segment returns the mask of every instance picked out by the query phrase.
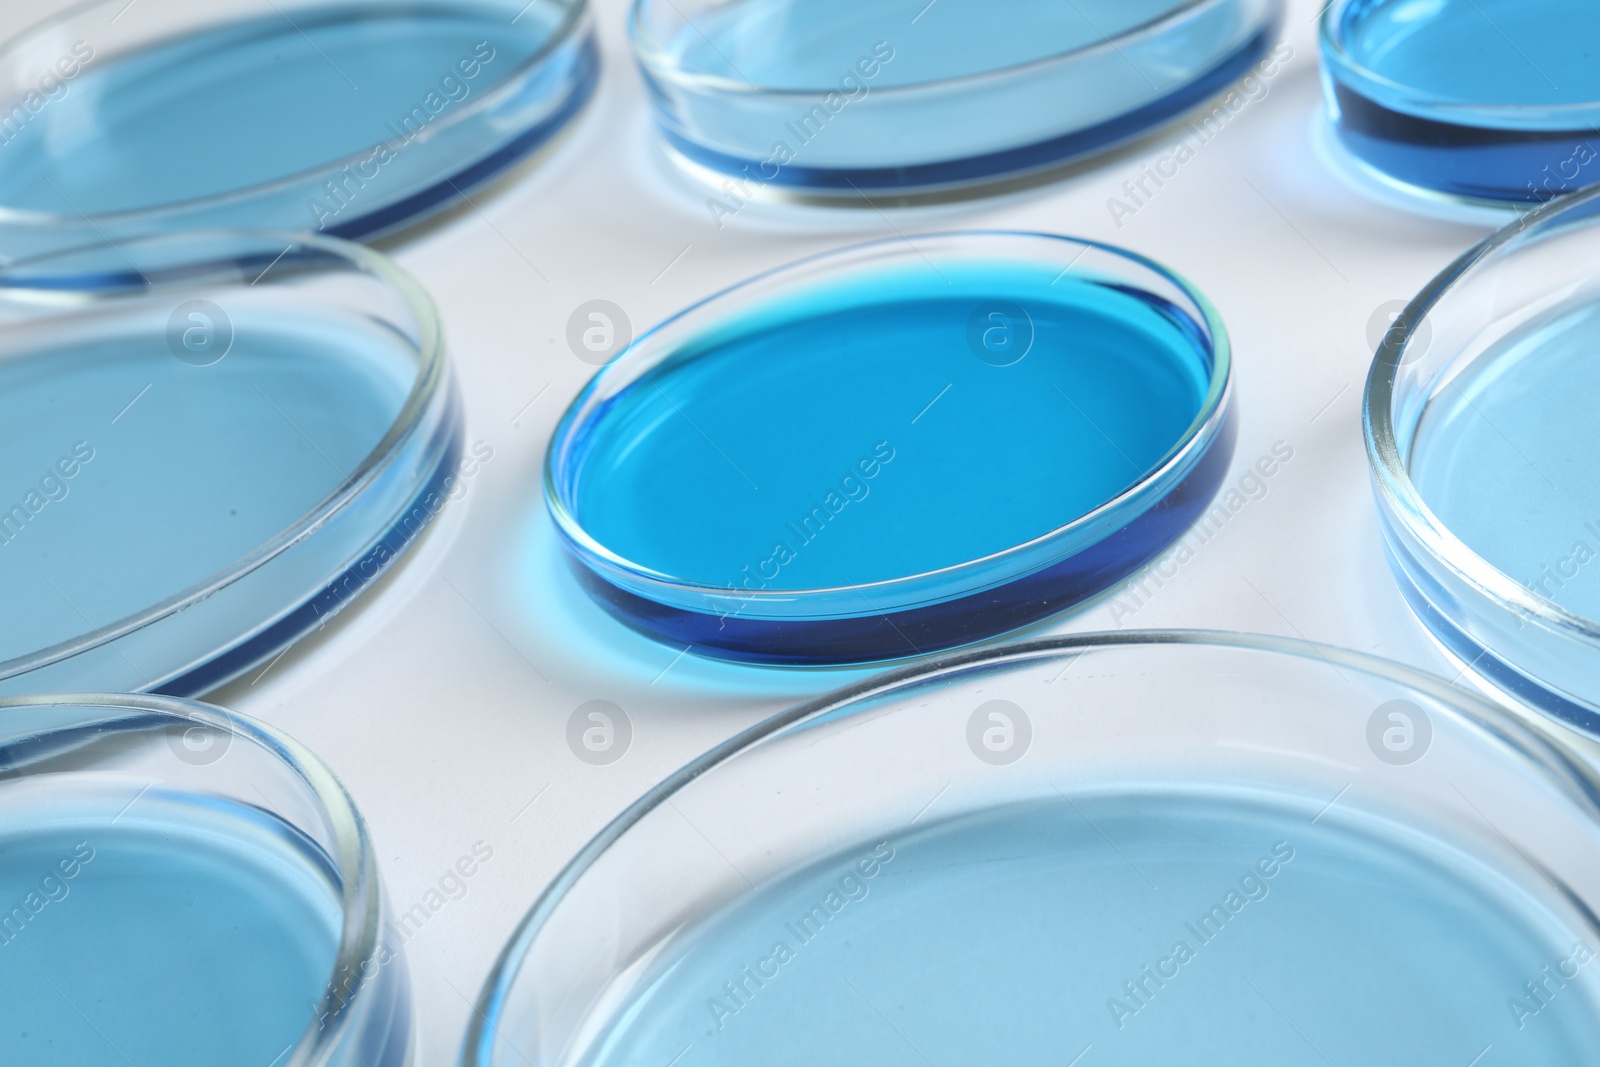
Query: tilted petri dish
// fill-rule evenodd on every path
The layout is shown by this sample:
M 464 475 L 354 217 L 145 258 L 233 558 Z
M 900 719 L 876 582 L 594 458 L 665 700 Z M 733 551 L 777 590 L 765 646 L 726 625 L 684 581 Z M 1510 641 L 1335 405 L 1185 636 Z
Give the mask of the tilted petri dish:
M 0 45 L 0 243 L 12 257 L 108 239 L 203 228 L 293 229 L 353 238 L 378 235 L 448 206 L 531 152 L 565 124 L 588 98 L 596 79 L 597 55 L 586 0 L 424 0 L 399 4 L 381 0 L 220 0 L 200 5 L 179 0 L 92 0 L 69 9 Z
M 618 618 L 644 633 L 712 657 L 784 665 L 862 662 L 912 656 L 994 636 L 1056 614 L 1099 594 L 1158 554 L 1203 514 L 1228 465 L 1232 449 L 1228 338 L 1216 311 L 1190 284 L 1147 259 L 1107 246 L 1053 235 L 995 232 L 942 234 L 873 242 L 801 260 L 713 296 L 643 334 L 595 376 L 559 421 L 546 459 L 546 501 L 583 584 Z
M 263 725 L 210 706 L 161 697 L 74 695 L 0 699 L 0 997 L 7 1006 L 0 1032 L 10 1062 L 198 1066 L 256 1063 L 293 1067 L 402 1067 L 412 1038 L 410 988 L 401 944 L 388 925 L 372 844 L 350 797 L 328 768 L 298 743 Z
M 766 185 L 818 195 L 857 196 L 875 191 L 922 192 L 968 186 L 1040 171 L 1123 143 L 1192 108 L 1250 72 L 1274 44 L 1282 19 L 1282 0 L 1025 0 L 998 6 L 975 0 L 945 0 L 922 7 L 883 0 L 633 0 L 629 32 L 663 133 L 672 148 L 690 163 L 734 179 L 729 195 L 746 197 Z
M 1473 673 L 1514 697 L 1600 737 L 1600 481 L 1600 445 L 1594 410 L 1600 379 L 1592 338 L 1600 315 L 1600 280 L 1593 267 L 1600 250 L 1600 191 L 1589 191 L 1548 204 L 1494 235 L 1447 268 L 1404 310 L 1377 353 L 1367 384 L 1363 422 L 1386 548 L 1403 593 L 1435 637 Z
M 490 973 L 464 1046 L 462 1067 L 608 1067 L 613 1064 L 1020 1063 L 1353 1063 L 1469 1062 L 1484 1051 L 1547 1067 L 1590 1064 L 1600 1031 L 1600 809 L 1596 775 L 1527 721 L 1442 680 L 1362 654 L 1249 634 L 1125 633 L 1060 638 L 960 654 L 873 679 L 755 726 L 666 778 L 588 843 L 539 896 Z
M 1379 177 L 1408 188 L 1468 202 L 1532 205 L 1600 182 L 1600 73 L 1592 54 L 1600 34 L 1600 11 L 1585 0 L 1334 0 L 1322 16 L 1321 45 L 1328 110 L 1340 144 Z
M 425 292 L 381 255 L 349 242 L 300 235 L 226 232 L 150 238 L 59 253 L 0 268 L 0 581 L 7 607 L 0 615 L 0 693 L 133 690 L 197 695 L 267 660 L 341 610 L 410 547 L 448 500 L 459 461 L 461 422 L 436 313 Z

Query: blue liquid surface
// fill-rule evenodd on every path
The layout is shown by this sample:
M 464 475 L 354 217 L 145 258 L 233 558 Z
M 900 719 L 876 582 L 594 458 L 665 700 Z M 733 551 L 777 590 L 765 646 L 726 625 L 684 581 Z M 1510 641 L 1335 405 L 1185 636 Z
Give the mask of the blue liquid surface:
M 0 364 L 0 581 L 8 607 L 0 616 L 0 662 L 100 629 L 200 583 L 235 563 L 309 513 L 367 458 L 395 422 L 416 378 L 415 353 L 375 324 L 308 313 L 292 321 L 271 308 L 232 307 L 233 348 L 212 366 L 194 366 L 173 356 L 157 324 L 98 322 L 41 337 L 20 336 Z
M 1599 1032 L 1600 960 L 1569 965 L 1578 973 L 1537 1012 L 1516 1019 L 1507 1002 L 1573 955 L 1577 941 L 1594 950 L 1592 933 L 1567 927 L 1536 893 L 1549 893 L 1531 871 L 1529 893 L 1434 840 L 1361 829 L 1249 802 L 1153 795 L 999 810 L 862 847 L 755 891 L 667 945 L 579 1062 L 585 1064 L 772 1065 L 863 1063 L 897 1065 L 1094 1063 L 1130 1067 L 1169 1062 L 1193 1067 L 1466 1064 L 1492 1044 L 1497 1063 L 1547 1067 L 1592 1063 Z
M 501 7 L 466 3 L 323 8 L 232 24 L 121 56 L 92 58 L 55 98 L 0 145 L 0 207 L 76 216 L 132 211 L 218 195 L 299 174 L 407 137 L 406 119 L 420 106 L 427 128 L 473 104 L 543 46 L 560 20 L 559 10 L 536 4 L 514 23 Z M 295 219 L 313 220 L 295 203 Z M 366 207 L 357 191 L 356 211 Z
M 1448 530 L 1500 571 L 1582 617 L 1600 620 L 1600 438 L 1594 414 L 1594 398 L 1600 395 L 1600 365 L 1594 357 L 1593 337 L 1600 326 L 1600 305 L 1589 303 L 1559 310 L 1490 349 L 1430 402 L 1416 431 L 1408 468 L 1422 499 Z
M 1600 182 L 1600 137 L 1596 137 L 1594 105 L 1600 104 L 1600 10 L 1584 0 L 1483 0 L 1465 3 L 1436 0 L 1354 0 L 1341 14 L 1339 32 L 1351 61 L 1371 73 L 1342 82 L 1344 63 L 1330 63 L 1341 134 L 1354 153 L 1389 175 L 1414 185 L 1478 199 L 1538 202 Z M 1507 112 L 1506 108 L 1547 109 L 1578 106 L 1577 111 Z
M 11 917 L 0 940 L 0 1063 L 110 1067 L 158 1064 L 164 1067 L 264 1067 L 284 1056 L 316 1019 L 315 1007 L 333 972 L 340 927 L 338 889 L 322 860 L 286 827 L 256 809 L 147 792 L 129 807 L 138 786 L 108 786 L 57 797 L 44 813 L 0 824 L 0 917 Z
M 1151 295 L 1068 276 L 1048 287 L 995 266 L 982 275 L 996 293 L 1022 300 L 999 319 L 982 318 L 992 299 L 943 295 L 944 282 L 894 273 L 795 300 L 684 348 L 618 395 L 591 422 L 578 453 L 574 511 L 580 524 L 602 545 L 642 568 L 719 589 L 745 582 L 747 566 L 776 590 L 835 588 L 919 574 L 983 557 L 1042 536 L 1105 503 L 1158 466 L 1189 433 L 1206 395 L 1211 361 L 1192 321 Z M 986 337 L 1005 354 L 984 351 L 983 328 L 973 338 L 974 315 L 995 327 Z
M 1082 48 L 1164 17 L 1182 5 L 1180 0 L 1082 0 L 1070 5 L 1038 0 L 1008 5 L 1002 18 L 982 0 L 945 0 L 918 19 L 912 31 L 904 4 L 850 0 L 746 0 L 711 11 L 679 38 L 678 58 L 686 69 L 781 90 L 828 90 L 876 41 L 896 42 L 895 57 L 873 81 L 877 87 L 910 85 L 1006 69 Z
M 1026 172 L 1105 149 L 1177 115 L 1236 81 L 1270 46 L 1281 5 L 1275 0 L 1224 0 L 1202 9 L 1178 0 L 1022 0 L 998 10 L 984 0 L 940 0 L 919 13 L 894 0 L 749 0 L 710 7 L 687 23 L 663 0 L 646 4 L 647 73 L 657 73 L 655 102 L 670 141 L 693 161 L 751 182 L 857 195 L 861 190 L 935 188 Z M 1163 20 L 1187 8 L 1187 15 L 1168 24 Z

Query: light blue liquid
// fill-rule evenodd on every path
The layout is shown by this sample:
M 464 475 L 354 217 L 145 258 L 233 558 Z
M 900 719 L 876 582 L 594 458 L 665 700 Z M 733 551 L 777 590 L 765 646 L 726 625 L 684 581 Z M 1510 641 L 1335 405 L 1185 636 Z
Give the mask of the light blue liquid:
M 166 346 L 160 322 L 85 319 L 78 327 L 39 336 L 19 332 L 0 364 L 0 580 L 7 607 L 0 615 L 0 662 L 106 627 L 212 577 L 297 523 L 354 472 L 392 427 L 415 380 L 415 352 L 377 325 L 308 313 L 291 320 L 274 309 L 234 305 L 232 309 L 233 347 L 219 362 L 201 368 L 179 360 Z
M 1380 77 L 1441 102 L 1494 105 L 1555 105 L 1600 102 L 1600 7 L 1584 0 L 1369 0 L 1352 5 L 1345 19 L 1345 47 L 1353 59 Z
M 1591 303 L 1561 310 L 1495 346 L 1430 402 L 1418 426 L 1411 451 L 1410 474 L 1423 500 L 1448 530 L 1497 569 L 1575 613 L 1593 619 L 1600 618 L 1600 434 L 1594 412 L 1595 397 L 1600 396 L 1600 364 L 1595 360 L 1593 339 L 1600 326 L 1600 306 Z
M 1564 926 L 1539 895 L 1549 891 L 1531 872 L 1529 893 L 1439 843 L 1413 837 L 1407 841 L 1257 804 L 1168 795 L 1004 809 L 863 846 L 783 881 L 762 887 L 674 941 L 650 966 L 581 1062 L 588 1067 L 617 1064 L 737 1065 L 896 1064 L 1098 1064 L 1114 1067 L 1183 1064 L 1191 1067 L 1468 1064 L 1492 1044 L 1497 1063 L 1545 1067 L 1591 1064 L 1599 1036 L 1600 960 L 1590 959 L 1521 1029 L 1507 1002 L 1573 955 L 1575 941 L 1596 949 L 1593 933 Z
M 560 9 L 536 4 L 513 24 L 514 9 L 468 3 L 330 6 L 232 24 L 121 56 L 96 56 L 65 84 L 65 91 L 18 128 L 0 128 L 0 207 L 67 215 L 126 212 L 210 197 L 300 174 L 405 137 L 404 119 L 419 105 L 431 125 L 476 102 L 545 44 L 560 19 Z M 339 223 L 370 208 L 357 191 L 351 212 L 339 212 Z M 314 221 L 296 202 L 296 229 Z M 476 73 L 469 78 L 458 65 L 464 58 Z
M 851 196 L 875 189 L 933 189 L 1039 170 L 1126 140 L 1202 102 L 1245 74 L 1270 45 L 1281 9 L 1280 0 L 1229 0 L 1199 5 L 1170 0 L 1025 0 L 998 7 L 983 0 L 950 0 L 910 5 L 894 0 L 743 0 L 682 13 L 666 0 L 648 0 L 639 8 L 646 69 L 665 134 L 677 149 L 696 163 L 737 176 L 741 190 L 772 184 Z
M 1032 347 L 1017 362 L 1001 367 L 976 355 L 968 324 L 992 300 L 943 294 L 944 282 L 921 275 L 889 273 L 783 304 L 687 347 L 625 390 L 593 418 L 580 447 L 575 498 L 577 519 L 600 544 L 638 565 L 679 579 L 723 588 L 744 583 L 747 566 L 778 590 L 834 588 L 919 574 L 983 557 L 1044 535 L 1102 505 L 1157 467 L 1189 432 L 1206 395 L 1211 360 L 1192 320 L 1147 294 L 1068 277 L 1052 285 L 993 266 L 972 268 L 994 292 L 1020 299 L 1031 327 L 1017 321 L 991 337 Z
M 1035 0 L 1007 5 L 1003 14 L 981 0 L 942 0 L 911 25 L 916 9 L 904 4 L 850 0 L 746 0 L 720 7 L 695 20 L 695 29 L 685 29 L 677 43 L 680 62 L 688 70 L 752 83 L 765 89 L 804 91 L 830 87 L 880 40 L 894 44 L 895 58 L 873 79 L 876 87 L 912 85 L 1006 69 L 1082 48 L 1165 16 L 1181 5 L 1173 0 L 1081 0 L 1072 4 Z
M 0 917 L 11 921 L 0 933 L 0 1059 L 7 1064 L 71 1064 L 75 1067 L 248 1067 L 279 1063 L 317 1018 L 315 1007 L 332 975 L 341 925 L 337 890 L 324 859 L 282 824 L 256 809 L 148 791 L 130 806 L 137 786 L 109 786 L 60 794 L 43 814 L 0 822 Z

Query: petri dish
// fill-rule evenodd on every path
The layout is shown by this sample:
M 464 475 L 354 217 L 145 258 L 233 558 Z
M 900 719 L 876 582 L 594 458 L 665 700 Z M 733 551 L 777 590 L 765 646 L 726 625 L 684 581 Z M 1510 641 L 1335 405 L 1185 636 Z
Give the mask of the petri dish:
M 386 259 L 360 246 L 308 235 L 225 232 L 157 237 L 52 254 L 0 268 L 0 577 L 9 609 L 0 618 L 0 694 L 81 691 L 200 693 L 263 663 L 343 609 L 410 547 L 448 500 L 460 454 L 461 420 L 436 314 L 426 294 Z
M 873 242 L 801 260 L 715 295 L 655 327 L 602 368 L 559 420 L 545 464 L 546 501 L 580 579 L 609 612 L 643 633 L 711 657 L 780 665 L 855 663 L 919 655 L 1026 626 L 1096 596 L 1158 554 L 1204 513 L 1231 457 L 1230 349 L 1223 323 L 1202 294 L 1160 265 L 1114 247 L 1052 235 L 995 232 L 942 234 Z
M 1106 150 L 1184 113 L 1247 74 L 1275 42 L 1284 11 L 1280 0 L 1086 0 L 1064 5 L 1037 0 L 1007 5 L 1002 15 L 977 0 L 948 0 L 917 9 L 890 0 L 799 2 L 795 0 L 635 0 L 630 13 L 630 37 L 665 139 L 684 161 L 734 180 L 724 212 L 731 215 L 756 188 L 767 186 L 821 196 L 856 196 L 874 191 L 936 192 L 1028 174 Z
M 260 723 L 205 705 L 161 697 L 75 695 L 0 699 L 0 960 L 0 993 L 8 1007 L 0 1032 L 17 1062 L 158 1063 L 180 1067 L 235 1063 L 400 1067 L 408 1054 L 411 1030 L 410 986 L 400 944 L 391 933 L 367 828 L 341 784 L 312 753 Z
M 597 78 L 597 54 L 586 0 L 430 0 L 401 4 L 378 0 L 224 0 L 199 6 L 182 0 L 108 0 L 77 5 L 0 45 L 0 238 L 12 256 L 176 230 L 239 228 L 307 230 L 353 239 L 385 233 L 448 206 L 528 154 L 565 125 L 587 99 Z
M 1367 384 L 1364 412 L 1365 434 L 1387 552 L 1403 593 L 1435 637 L 1479 679 L 1592 735 L 1600 736 L 1600 514 L 1600 451 L 1587 401 L 1600 387 L 1588 337 L 1600 315 L 1600 288 L 1591 265 L 1600 249 L 1600 193 L 1590 191 L 1547 204 L 1487 239 L 1445 270 L 1404 310 L 1377 353 Z
M 587 844 L 539 897 L 490 972 L 463 1048 L 462 1067 L 678 1064 L 945 1063 L 1340 1063 L 1405 1064 L 1423 1054 L 1466 1064 L 1485 1049 L 1553 1067 L 1591 1063 L 1600 993 L 1595 906 L 1600 899 L 1600 781 L 1537 727 L 1480 696 L 1375 657 L 1276 638 L 1189 631 L 1072 636 L 959 654 L 870 680 L 756 725 L 663 780 Z
M 1538 203 L 1600 182 L 1600 144 L 1594 139 L 1600 118 L 1600 78 L 1589 54 L 1600 26 L 1596 8 L 1579 0 L 1484 0 L 1463 4 L 1432 0 L 1336 0 L 1325 9 L 1320 37 L 1327 105 L 1340 143 L 1361 163 L 1382 178 L 1407 188 L 1463 201 L 1507 205 Z

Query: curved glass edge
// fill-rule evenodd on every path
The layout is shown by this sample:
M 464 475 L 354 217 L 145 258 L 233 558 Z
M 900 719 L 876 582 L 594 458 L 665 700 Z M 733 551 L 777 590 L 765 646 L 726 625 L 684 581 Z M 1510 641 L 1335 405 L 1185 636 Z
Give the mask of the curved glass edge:
M 363 190 L 368 184 L 358 176 L 372 153 L 368 149 L 286 177 L 195 200 L 94 216 L 45 215 L 0 208 L 0 238 L 13 259 L 43 255 L 99 240 L 134 239 L 156 233 L 239 227 L 297 229 L 327 237 L 368 240 L 401 231 L 445 209 L 521 161 L 561 132 L 588 102 L 597 87 L 600 58 L 589 0 L 571 0 L 564 20 L 543 46 L 479 99 L 431 124 L 428 131 L 440 158 L 451 161 L 449 173 L 397 177 L 398 187 L 367 199 L 362 213 L 331 227 L 305 206 L 323 192 L 325 180 L 339 177 Z M 119 8 L 118 0 L 84 0 L 0 43 L 0 56 L 95 10 Z M 493 132 L 493 142 L 485 147 L 483 133 L 471 130 L 474 123 Z
M 831 618 L 762 619 L 741 617 L 738 613 L 700 613 L 649 600 L 612 583 L 574 558 L 571 563 L 581 585 L 615 618 L 649 638 L 691 646 L 699 655 L 743 663 L 795 667 L 872 663 L 917 657 L 999 637 L 1071 610 L 1095 598 L 1156 558 L 1196 523 L 1214 499 L 1232 462 L 1237 421 L 1226 408 L 1215 433 L 1185 472 L 1173 475 L 1160 496 L 1106 537 L 1040 571 L 991 588 L 904 610 Z
M 1379 347 L 1367 379 L 1362 411 L 1363 433 L 1385 547 L 1403 593 L 1432 634 L 1475 673 L 1500 690 L 1589 734 L 1600 734 L 1600 621 L 1583 618 L 1532 591 L 1491 565 L 1447 529 L 1431 511 L 1412 482 L 1401 449 L 1397 419 L 1413 425 L 1421 418 L 1426 401 L 1402 393 L 1398 383 L 1400 366 L 1414 337 L 1433 309 L 1464 276 L 1502 255 L 1513 253 L 1519 243 L 1600 219 L 1600 187 L 1540 206 L 1474 246 L 1436 276 L 1400 314 Z
M 458 1067 L 494 1067 L 494 1042 L 513 987 L 529 950 L 564 897 L 613 844 L 676 793 L 711 770 L 776 737 L 840 715 L 870 714 L 896 692 L 969 672 L 1107 648 L 1185 645 L 1279 654 L 1345 668 L 1403 686 L 1427 696 L 1526 757 L 1600 816 L 1600 776 L 1536 724 L 1472 691 L 1422 671 L 1366 653 L 1296 639 L 1255 634 L 1197 630 L 1091 632 L 952 654 L 929 663 L 890 671 L 782 712 L 741 732 L 665 777 L 606 825 L 575 854 L 540 893 L 497 957 L 474 1005 L 474 1018 L 463 1041 Z
M 321 759 L 293 738 L 256 719 L 204 703 L 157 695 L 65 693 L 45 696 L 0 697 L 0 766 L 14 774 L 27 772 L 12 765 L 10 748 L 17 743 L 39 746 L 53 733 L 71 734 L 83 730 L 143 730 L 201 723 L 229 738 L 242 737 L 264 753 L 309 793 L 338 853 L 326 857 L 339 882 L 343 920 L 340 941 L 326 988 L 299 1042 L 281 1055 L 282 1067 L 402 1067 L 410 1061 L 414 1032 L 409 972 L 402 951 L 390 932 L 388 908 L 367 826 L 346 787 Z M 33 713 L 71 707 L 93 714 L 70 724 L 45 721 Z
M 599 82 L 600 55 L 592 28 L 581 39 L 570 43 L 567 54 L 549 58 L 546 62 L 560 61 L 568 70 L 565 89 L 552 100 L 552 108 L 546 116 L 486 156 L 441 179 L 437 184 L 375 208 L 369 213 L 322 231 L 331 236 L 352 240 L 370 240 L 400 232 L 466 199 L 466 194 L 491 182 L 552 140 L 570 124 L 592 98 Z
M 1600 102 L 1557 107 L 1485 106 L 1442 101 L 1375 74 L 1356 62 L 1344 48 L 1343 30 L 1350 8 L 1370 6 L 1370 0 L 1336 0 L 1323 12 L 1319 35 L 1325 100 L 1329 119 L 1341 143 L 1357 160 L 1395 183 L 1472 205 L 1535 205 L 1591 186 L 1600 180 L 1584 180 L 1574 152 L 1591 142 L 1600 126 Z
M 743 158 L 700 143 L 684 132 L 669 111 L 670 96 L 658 73 L 641 60 L 646 79 L 651 80 L 658 127 L 668 145 L 689 163 L 720 174 L 821 197 L 859 198 L 866 192 L 928 193 L 962 188 L 1041 173 L 1112 150 L 1193 109 L 1239 80 L 1269 49 L 1281 31 L 1284 18 L 1281 3 L 1273 8 L 1271 17 L 1245 41 L 1196 78 L 1183 83 L 1163 95 L 1091 125 L 1030 144 L 944 160 L 895 166 L 829 167 L 786 164 L 767 178 L 764 157 Z
M 730 618 L 776 622 L 836 621 L 862 615 L 875 619 L 1031 579 L 1109 537 L 1154 506 L 1198 466 L 1216 441 L 1224 438 L 1231 457 L 1231 345 L 1219 313 L 1193 284 L 1155 261 L 1110 244 L 1051 234 L 1017 231 L 958 231 L 920 235 L 925 256 L 936 242 L 954 243 L 986 240 L 1055 243 L 1080 247 L 1076 261 L 1090 249 L 1149 273 L 1187 301 L 1204 338 L 1210 362 L 1207 393 L 1190 428 L 1156 469 L 1096 510 L 1029 541 L 986 557 L 940 570 L 848 589 L 851 609 L 823 604 L 835 590 L 729 592 L 728 588 L 697 585 L 652 572 L 615 555 L 590 537 L 567 505 L 573 476 L 569 459 L 606 387 L 648 370 L 661 357 L 648 354 L 651 345 L 672 347 L 662 336 L 699 316 L 709 315 L 720 302 L 763 286 L 780 286 L 791 279 L 903 247 L 901 239 L 883 239 L 820 253 L 761 273 L 706 298 L 653 327 L 598 372 L 571 403 L 553 432 L 543 471 L 545 503 L 564 546 L 579 568 L 580 580 L 588 581 L 587 569 L 605 588 L 597 590 L 604 603 L 615 589 L 622 594 L 623 616 L 644 623 L 644 633 L 657 633 L 653 620 L 679 613 L 699 627 L 707 617 L 716 621 L 719 636 Z M 769 627 L 760 639 L 767 646 L 781 631 Z M 855 606 L 869 587 L 872 609 Z M 754 647 L 745 645 L 737 658 L 757 658 Z M 907 643 L 901 639 L 890 645 L 902 656 Z M 1101 590 L 1124 575 L 1103 579 Z M 1174 502 L 1202 503 L 1185 495 Z
M 152 686 L 150 692 L 177 697 L 194 697 L 222 686 L 322 627 L 372 585 L 413 546 L 440 511 L 463 452 L 464 421 L 458 396 L 452 383 L 446 417 L 423 448 L 422 467 L 433 469 L 421 488 L 378 537 L 334 579 L 272 623 L 200 665 L 172 679 Z
M 418 377 L 390 431 L 340 486 L 287 529 L 230 568 L 142 612 L 0 666 L 0 695 L 84 690 L 98 683 L 100 691 L 155 692 L 188 697 L 227 681 L 322 624 L 412 543 L 442 506 L 438 492 L 460 454 L 463 423 L 459 397 L 446 359 L 442 327 L 430 296 L 407 274 L 380 253 L 339 239 L 268 231 L 216 231 L 151 237 L 151 246 L 266 241 L 300 247 L 312 263 L 341 262 L 373 275 L 396 291 L 414 318 L 418 339 Z M 129 291 L 162 282 L 184 282 L 224 267 L 266 266 L 273 256 L 262 253 L 170 265 L 157 269 L 83 273 L 27 275 L 44 263 L 73 260 L 75 253 L 64 251 L 5 265 L 3 271 L 30 279 L 18 290 Z M 240 636 L 235 644 L 198 662 L 173 663 L 164 641 L 151 637 L 163 620 L 180 621 L 191 635 L 207 634 L 212 642 L 218 626 Z M 249 618 L 242 627 L 229 615 L 254 593 L 267 588 L 281 604 L 284 583 L 314 590 L 272 619 Z M 332 570 L 303 549 L 316 533 L 350 548 Z M 166 665 L 149 674 L 132 665 L 144 659 L 141 648 Z M 120 258 L 139 248 L 125 244 L 112 247 Z M 110 246 L 92 245 L 76 251 L 89 255 Z

